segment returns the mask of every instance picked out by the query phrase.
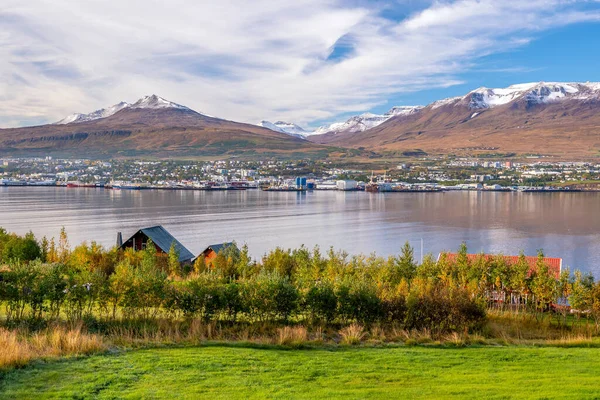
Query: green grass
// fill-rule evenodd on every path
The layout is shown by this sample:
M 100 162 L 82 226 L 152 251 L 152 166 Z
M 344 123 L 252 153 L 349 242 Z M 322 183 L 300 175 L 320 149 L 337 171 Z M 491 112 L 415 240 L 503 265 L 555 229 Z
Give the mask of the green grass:
M 536 348 L 524 347 L 436 348 L 414 347 L 384 348 L 327 348 L 308 350 L 288 350 L 276 348 L 259 348 L 210 346 L 199 347 L 148 349 L 44 363 L 39 362 L 27 368 L 4 373 L 0 381 L 0 399 L 34 398 L 81 398 L 113 399 L 118 398 L 208 398 L 213 399 L 258 398 L 299 398 L 303 399 L 326 398 L 382 398 L 415 399 L 472 398 L 490 399 L 529 398 L 537 399 L 548 398 L 600 398 L 600 350 L 581 348 Z

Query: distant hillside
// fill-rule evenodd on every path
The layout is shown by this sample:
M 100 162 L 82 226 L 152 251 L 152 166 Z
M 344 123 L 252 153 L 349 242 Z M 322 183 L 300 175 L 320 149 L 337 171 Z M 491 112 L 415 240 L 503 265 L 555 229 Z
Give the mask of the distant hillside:
M 188 108 L 153 95 L 145 97 L 132 104 L 123 103 L 88 114 L 74 114 L 54 124 L 10 129 L 0 129 L 0 154 L 19 156 L 50 155 L 74 157 L 131 157 L 142 156 L 165 157 L 186 157 L 201 156 L 271 154 L 284 156 L 298 154 L 327 154 L 329 148 L 264 128 L 211 117 L 194 111 Z
M 316 136 L 310 136 L 309 140 L 320 143 L 382 151 L 408 152 L 418 150 L 433 153 L 512 152 L 520 154 L 535 153 L 571 157 L 600 156 L 600 83 L 538 83 L 515 85 L 502 89 L 479 88 L 463 96 L 437 101 L 413 113 L 394 117 L 373 128 L 360 132 L 334 132 Z
M 273 123 L 264 120 L 260 122 L 260 126 L 279 132 L 302 138 L 314 135 L 322 135 L 330 133 L 333 135 L 339 133 L 354 133 L 364 131 L 377 126 L 393 117 L 401 115 L 409 115 L 420 110 L 423 106 L 395 106 L 384 114 L 380 115 L 379 114 L 365 113 L 351 117 L 345 121 L 322 126 L 313 131 L 308 131 L 295 124 L 287 122 L 280 121 Z M 313 142 L 318 142 L 319 138 L 314 138 Z

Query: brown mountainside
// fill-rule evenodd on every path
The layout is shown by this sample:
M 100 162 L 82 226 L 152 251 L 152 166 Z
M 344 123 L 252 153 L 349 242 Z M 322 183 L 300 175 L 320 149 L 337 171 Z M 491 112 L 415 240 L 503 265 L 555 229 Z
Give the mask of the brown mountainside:
M 110 116 L 80 123 L 52 124 L 40 126 L 6 129 L 0 129 L 0 155 L 30 156 L 39 155 L 52 155 L 70 157 L 130 157 L 141 156 L 164 157 L 191 157 L 195 156 L 268 154 L 285 155 L 327 152 L 327 147 L 253 125 L 234 122 L 207 116 L 181 106 L 180 108 L 171 107 L 155 108 L 125 108 Z
M 368 149 L 376 151 L 397 151 L 402 152 L 422 150 L 428 153 L 454 153 L 495 152 L 525 154 L 543 154 L 568 157 L 587 157 L 600 155 L 600 99 L 594 96 L 579 98 L 566 96 L 559 101 L 539 102 L 524 94 L 507 103 L 491 107 L 479 103 L 478 93 L 471 93 L 465 97 L 446 100 L 434 103 L 411 115 L 394 117 L 378 126 L 363 132 L 317 135 L 308 138 L 318 143 Z

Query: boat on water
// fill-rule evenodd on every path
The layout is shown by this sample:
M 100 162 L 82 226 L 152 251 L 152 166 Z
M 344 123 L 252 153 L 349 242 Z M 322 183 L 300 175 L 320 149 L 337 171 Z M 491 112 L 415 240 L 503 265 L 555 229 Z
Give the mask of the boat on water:
M 30 181 L 26 184 L 29 186 L 54 186 L 56 185 L 56 181 L 53 179 L 47 179 L 49 180 L 35 181 Z
M 69 188 L 95 188 L 97 187 L 96 183 L 85 183 L 77 181 L 73 182 L 67 182 L 67 185 L 65 185 Z
M 283 185 L 279 186 L 272 186 L 261 188 L 263 191 L 276 192 L 306 192 L 307 189 L 304 187 L 290 186 L 286 185 Z
M 148 186 L 144 184 L 128 182 L 115 181 L 107 187 L 120 190 L 124 189 L 125 190 L 136 190 L 149 189 L 149 187 Z
M 392 187 L 392 192 L 396 192 L 415 193 L 432 193 L 443 192 L 443 189 L 439 188 L 412 188 L 394 187 L 393 189 Z
M 546 193 L 567 192 L 581 192 L 581 189 L 564 188 L 546 187 L 520 187 L 516 190 L 519 192 L 528 193 Z
M 234 185 L 230 183 L 226 182 L 207 182 L 202 189 L 203 190 L 215 191 L 232 190 L 246 190 L 246 187 L 242 185 Z
M 375 183 L 371 182 L 365 185 L 365 191 L 368 192 L 378 192 L 379 190 L 378 185 Z
M 27 184 L 27 182 L 23 180 L 9 179 L 2 179 L 4 180 L 0 180 L 0 186 L 26 186 Z
M 268 188 L 262 189 L 263 191 L 272 192 L 306 192 L 306 189 L 300 188 L 288 188 L 274 187 L 270 187 Z

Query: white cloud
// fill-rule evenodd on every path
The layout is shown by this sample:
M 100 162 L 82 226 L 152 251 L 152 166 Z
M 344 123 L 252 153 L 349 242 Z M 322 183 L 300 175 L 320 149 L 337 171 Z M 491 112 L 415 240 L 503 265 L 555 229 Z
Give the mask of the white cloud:
M 14 126 L 43 121 L 53 121 L 73 112 L 86 112 L 124 100 L 131 101 L 146 94 L 154 93 L 209 114 L 239 121 L 254 122 L 265 118 L 290 120 L 302 124 L 348 112 L 363 111 L 383 103 L 393 94 L 458 83 L 457 74 L 474 65 L 480 56 L 521 46 L 537 31 L 572 23 L 598 20 L 598 10 L 580 10 L 574 2 L 555 0 L 503 1 L 466 0 L 451 2 L 422 3 L 415 12 L 415 2 L 375 3 L 313 0 L 278 1 L 264 0 L 249 2 L 239 0 L 201 1 L 181 0 L 166 2 L 139 0 L 118 1 L 34 0 L 26 1 L 6 0 L 0 14 L 0 126 Z M 341 59 L 327 60 L 339 39 L 351 50 Z M 398 21 L 388 17 L 393 10 L 398 16 L 404 9 L 410 16 Z

